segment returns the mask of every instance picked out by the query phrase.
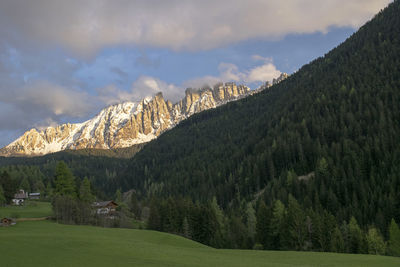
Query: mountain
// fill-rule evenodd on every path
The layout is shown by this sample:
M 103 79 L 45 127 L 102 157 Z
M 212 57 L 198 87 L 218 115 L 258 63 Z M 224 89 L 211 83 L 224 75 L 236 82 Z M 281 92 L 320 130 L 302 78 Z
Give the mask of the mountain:
M 127 102 L 110 106 L 104 109 L 94 118 L 82 123 L 60 125 L 56 127 L 49 127 L 42 132 L 32 128 L 15 141 L 0 150 L 0 155 L 10 156 L 15 155 L 41 155 L 68 149 L 72 150 L 92 148 L 99 149 L 110 149 L 123 148 L 147 142 L 155 138 L 165 131 L 173 127 L 183 120 L 198 112 L 219 106 L 228 102 L 242 98 L 252 93 L 248 87 L 231 83 L 222 83 L 210 88 L 199 90 L 187 89 L 184 98 L 175 104 L 165 100 L 161 92 L 152 97 L 148 97 L 139 102 Z M 285 73 L 273 81 L 276 83 L 287 77 Z

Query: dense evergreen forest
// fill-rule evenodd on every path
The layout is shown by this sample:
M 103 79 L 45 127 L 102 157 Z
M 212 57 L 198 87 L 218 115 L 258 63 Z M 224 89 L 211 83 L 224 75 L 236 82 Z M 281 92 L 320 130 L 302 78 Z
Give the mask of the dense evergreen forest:
M 131 159 L 116 159 L 101 157 L 72 156 L 61 153 L 35 159 L 1 159 L 0 165 L 19 164 L 38 165 L 44 176 L 44 185 L 53 178 L 56 160 L 64 160 L 78 177 L 88 176 L 98 196 L 111 196 L 119 187 L 123 192 L 134 188 L 129 204 L 136 218 L 146 220 L 150 229 L 176 233 L 216 247 L 271 249 L 287 249 L 400 255 L 400 231 L 396 223 L 400 221 L 400 1 L 395 1 L 342 44 L 324 56 L 306 65 L 284 81 L 260 93 L 193 116 L 148 144 Z
M 237 228 L 231 233 L 245 233 L 249 217 L 246 212 L 250 202 L 254 210 L 264 210 L 267 230 L 257 232 L 256 238 L 265 248 L 288 249 L 338 250 L 331 247 L 333 242 L 340 243 L 348 238 L 350 229 L 359 229 L 364 233 L 389 238 L 389 228 L 392 218 L 400 223 L 400 1 L 395 1 L 342 44 L 324 56 L 303 67 L 283 82 L 254 96 L 193 116 L 145 147 L 131 162 L 126 175 L 121 177 L 123 189 L 134 188 L 147 194 L 165 198 L 178 196 L 191 198 L 194 202 L 206 203 L 215 198 L 231 221 L 223 225 Z M 363 241 L 349 241 L 347 247 L 340 245 L 340 251 L 367 252 L 367 240 Z M 293 236 L 281 241 L 279 227 L 274 224 L 280 220 L 288 222 Z M 323 231 L 325 240 L 317 242 L 312 241 L 319 231 Z M 245 247 L 244 242 L 232 242 L 239 247 Z

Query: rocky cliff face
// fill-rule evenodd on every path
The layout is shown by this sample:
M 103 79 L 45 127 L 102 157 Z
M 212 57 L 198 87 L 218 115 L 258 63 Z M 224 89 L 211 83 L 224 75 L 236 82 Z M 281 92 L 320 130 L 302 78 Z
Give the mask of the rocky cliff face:
M 126 147 L 136 144 L 147 142 L 155 138 L 165 131 L 173 127 L 181 121 L 200 111 L 216 107 L 225 103 L 244 97 L 250 93 L 250 88 L 232 83 L 222 83 L 210 88 L 199 90 L 186 89 L 184 98 L 175 104 L 165 100 L 161 92 L 152 97 L 148 97 L 139 102 L 127 102 L 111 106 L 104 109 L 94 118 L 85 122 L 76 124 L 65 124 L 55 127 L 49 127 L 43 131 L 32 129 L 10 144 L 0 150 L 0 155 L 10 156 L 15 155 L 41 155 L 68 149 L 99 148 L 106 149 Z

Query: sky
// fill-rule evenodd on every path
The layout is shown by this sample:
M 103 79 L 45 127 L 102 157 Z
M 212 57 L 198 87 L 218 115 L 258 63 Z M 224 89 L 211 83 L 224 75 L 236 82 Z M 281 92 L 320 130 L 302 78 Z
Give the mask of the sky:
M 67 122 L 82 122 L 89 119 L 106 106 L 125 101 L 136 101 L 162 91 L 165 98 L 175 102 L 184 96 L 185 89 L 189 87 L 196 88 L 221 82 L 233 81 L 255 89 L 263 82 L 272 80 L 282 72 L 291 74 L 310 61 L 323 55 L 341 43 L 388 4 L 390 0 L 218 0 L 81 0 L 0 0 L 0 147 L 5 146 L 31 128 L 41 129 Z

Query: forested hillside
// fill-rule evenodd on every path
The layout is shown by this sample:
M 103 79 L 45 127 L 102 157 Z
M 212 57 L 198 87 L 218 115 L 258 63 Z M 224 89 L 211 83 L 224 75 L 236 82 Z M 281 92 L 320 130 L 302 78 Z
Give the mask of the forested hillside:
M 331 229 L 327 229 L 329 238 L 344 221 L 358 223 L 366 233 L 369 227 L 375 227 L 387 238 L 389 225 L 392 218 L 400 221 L 400 57 L 400 2 L 396 1 L 342 44 L 324 56 L 305 66 L 286 80 L 259 94 L 194 116 L 149 144 L 131 161 L 127 175 L 120 182 L 124 189 L 134 188 L 146 194 L 162 197 L 175 196 L 185 196 L 201 202 L 206 202 L 216 197 L 218 204 L 225 210 L 234 212 L 240 223 L 246 224 L 245 206 L 255 199 L 265 202 L 269 219 L 279 199 L 284 208 L 298 202 L 299 218 L 291 218 L 293 223 L 300 223 L 306 237 L 307 220 L 315 226 L 316 222 L 311 220 L 314 213 L 333 221 Z M 304 249 L 307 238 L 302 236 L 300 243 L 264 241 L 264 247 Z M 329 250 L 331 245 L 315 244 L 310 240 L 311 248 Z

